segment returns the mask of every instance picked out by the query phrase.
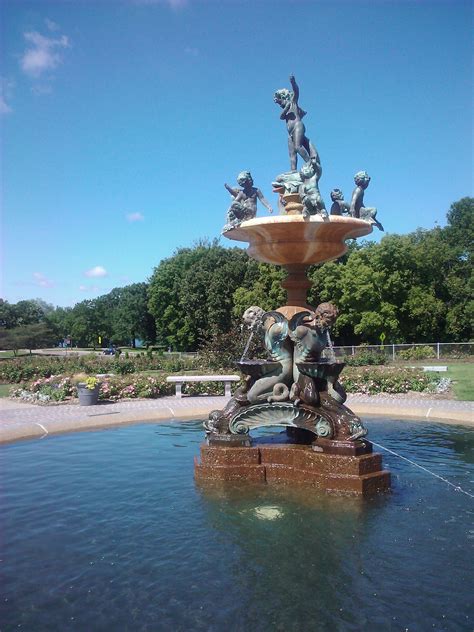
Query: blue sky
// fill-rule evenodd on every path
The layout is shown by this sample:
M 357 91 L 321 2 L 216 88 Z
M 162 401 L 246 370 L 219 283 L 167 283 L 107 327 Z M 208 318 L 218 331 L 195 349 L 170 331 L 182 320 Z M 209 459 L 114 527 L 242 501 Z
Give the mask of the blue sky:
M 354 172 L 365 168 L 373 178 L 364 200 L 376 208 L 387 233 L 403 233 L 444 223 L 450 203 L 472 193 L 472 3 L 460 1 L 269 1 L 127 0 L 31 2 L 3 0 L 1 53 L 2 199 L 2 297 L 12 302 L 35 296 L 62 307 L 108 292 L 111 288 L 146 280 L 160 260 L 171 255 L 176 248 L 219 236 L 230 200 L 223 182 L 234 185 L 237 172 L 250 168 L 256 183 L 276 209 L 277 202 L 270 185 L 276 175 L 289 169 L 286 130 L 272 96 L 276 89 L 289 86 L 288 75 L 294 73 L 300 86 L 300 104 L 307 112 L 305 126 L 321 157 L 323 172 L 319 187 L 328 206 L 330 189 L 339 186 L 350 199 Z

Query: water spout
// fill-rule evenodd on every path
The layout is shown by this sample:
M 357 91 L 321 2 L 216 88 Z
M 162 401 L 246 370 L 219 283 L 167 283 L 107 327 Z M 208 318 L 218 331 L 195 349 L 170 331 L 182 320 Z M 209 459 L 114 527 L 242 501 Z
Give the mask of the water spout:
M 330 336 L 329 329 L 326 329 L 326 334 L 329 351 L 329 358 L 332 362 L 336 362 L 336 358 L 332 341 Z
M 255 332 L 261 326 L 263 318 L 263 313 L 261 317 L 257 316 L 250 327 L 250 334 L 239 362 L 243 362 L 245 359 L 252 340 Z
M 455 489 L 455 491 L 459 491 L 472 498 L 474 498 L 474 495 L 466 491 L 459 486 L 454 484 L 448 480 L 425 467 L 409 459 L 386 447 L 371 440 L 371 443 L 376 446 L 385 450 L 391 454 L 396 456 L 419 468 L 437 478 L 441 480 Z
M 244 349 L 242 355 L 240 359 L 240 363 L 244 361 L 251 343 L 253 336 L 255 332 L 255 328 L 253 327 L 251 330 L 250 334 Z

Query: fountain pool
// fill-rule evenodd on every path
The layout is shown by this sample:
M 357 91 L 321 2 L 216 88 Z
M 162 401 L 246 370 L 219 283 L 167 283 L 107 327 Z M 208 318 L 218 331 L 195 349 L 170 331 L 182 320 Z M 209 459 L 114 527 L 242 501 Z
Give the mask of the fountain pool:
M 2 630 L 45 630 L 222 631 L 345 631 L 374 630 L 414 632 L 472 630 L 474 619 L 471 584 L 474 504 L 470 497 L 391 454 L 384 452 L 384 460 L 392 473 L 393 493 L 364 500 L 312 494 L 303 488 L 248 487 L 244 489 L 198 488 L 193 479 L 193 455 L 197 455 L 202 438 L 201 421 L 136 425 L 98 432 L 76 433 L 0 447 L 2 539 L 0 620 Z M 474 490 L 474 433 L 461 426 L 374 419 L 367 421 L 371 439 L 427 467 L 472 494 Z M 263 432 L 260 441 L 270 440 Z

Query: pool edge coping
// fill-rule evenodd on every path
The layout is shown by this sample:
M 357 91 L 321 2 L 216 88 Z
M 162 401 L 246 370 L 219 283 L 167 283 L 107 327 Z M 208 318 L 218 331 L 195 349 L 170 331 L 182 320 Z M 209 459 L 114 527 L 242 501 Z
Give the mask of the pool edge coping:
M 8 422 L 3 422 L 0 428 L 0 444 L 6 444 L 18 441 L 39 438 L 72 432 L 91 431 L 138 423 L 167 421 L 171 420 L 182 421 L 205 419 L 213 408 L 210 402 L 199 404 L 195 401 L 185 408 L 181 407 L 173 407 L 173 401 L 168 400 L 165 407 L 154 409 L 143 409 L 135 411 L 114 412 L 112 416 L 98 418 L 94 415 L 79 417 L 82 411 L 78 411 L 78 418 L 60 418 L 49 422 L 45 420 L 39 421 L 14 421 L 10 427 Z M 397 400 L 392 403 L 369 403 L 353 401 L 349 404 L 353 412 L 360 416 L 405 418 L 422 422 L 429 421 L 454 425 L 474 426 L 474 420 L 472 411 L 448 410 L 440 405 L 436 406 L 410 406 L 408 400 Z

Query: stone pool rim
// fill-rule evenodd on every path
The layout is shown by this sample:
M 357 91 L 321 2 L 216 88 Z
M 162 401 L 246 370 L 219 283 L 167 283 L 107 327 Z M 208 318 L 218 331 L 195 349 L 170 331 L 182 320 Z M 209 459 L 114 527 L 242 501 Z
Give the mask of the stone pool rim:
M 80 431 L 95 430 L 138 423 L 199 420 L 207 417 L 210 411 L 224 406 L 227 398 L 220 396 L 201 396 L 178 399 L 171 397 L 149 400 L 123 400 L 112 403 L 100 403 L 96 406 L 84 407 L 72 403 L 44 406 L 7 399 L 0 400 L 0 444 L 10 443 L 25 439 L 44 438 L 51 435 Z M 348 398 L 348 405 L 358 415 L 364 417 L 388 417 L 459 425 L 474 426 L 474 403 L 444 399 L 430 399 L 383 395 L 353 395 Z

